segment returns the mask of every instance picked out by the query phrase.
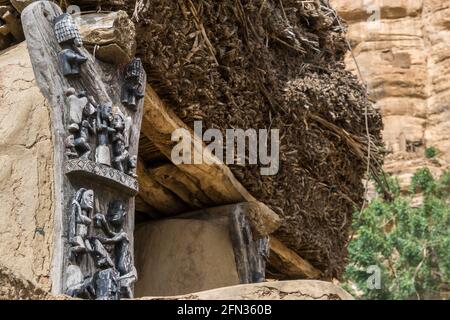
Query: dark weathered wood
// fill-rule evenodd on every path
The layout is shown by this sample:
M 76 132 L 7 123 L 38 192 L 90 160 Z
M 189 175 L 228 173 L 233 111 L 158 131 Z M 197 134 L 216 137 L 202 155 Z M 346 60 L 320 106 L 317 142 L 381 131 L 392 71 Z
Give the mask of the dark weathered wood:
M 205 205 L 216 205 L 215 206 L 245 202 L 257 202 L 255 198 L 248 192 L 234 176 L 229 168 L 218 160 L 213 154 L 209 153 L 205 156 L 211 160 L 200 164 L 183 164 L 176 166 L 180 171 L 184 173 L 184 176 L 189 178 L 189 185 L 196 187 L 187 188 L 193 193 L 198 194 L 197 190 L 201 191 L 209 201 L 205 201 Z M 151 140 L 158 149 L 169 159 L 171 158 L 171 153 L 175 143 L 171 140 L 172 134 L 175 130 L 183 128 L 191 132 L 191 136 L 194 149 L 204 145 L 182 121 L 175 114 L 169 107 L 165 105 L 152 88 L 148 84 L 145 98 L 143 120 L 141 130 L 144 135 Z M 261 203 L 258 209 L 252 211 L 253 217 L 250 219 L 257 223 L 260 214 L 272 216 L 274 221 L 279 221 L 278 215 L 265 205 Z M 180 174 L 174 174 L 170 179 L 176 181 Z M 189 203 L 195 207 L 201 204 L 195 200 L 195 203 Z M 190 196 L 185 196 L 184 200 L 189 201 Z M 270 224 L 269 229 L 278 223 Z
M 143 213 L 152 218 L 159 218 L 160 216 L 160 212 L 159 214 L 158 210 L 151 206 L 146 202 L 139 196 L 139 195 L 135 197 L 135 208 L 137 212 L 139 212 Z
M 169 190 L 162 185 L 158 183 L 146 169 L 142 161 L 138 161 L 137 173 L 139 177 L 140 196 L 142 200 L 160 212 L 165 216 L 173 216 L 189 210 L 191 208 L 186 203 Z
M 44 96 L 50 102 L 54 151 L 55 228 L 55 245 L 51 278 L 53 292 L 59 294 L 64 292 L 65 270 L 69 263 L 68 258 L 68 215 L 74 195 L 79 188 L 87 188 L 95 191 L 95 208 L 97 212 L 107 213 L 109 201 L 120 200 L 124 202 L 128 213 L 124 229 L 127 233 L 130 240 L 130 248 L 133 248 L 134 213 L 135 209 L 134 198 L 116 185 L 122 183 L 120 178 L 114 184 L 107 180 L 107 176 L 117 176 L 117 170 L 107 167 L 100 170 L 107 170 L 101 174 L 104 179 L 100 179 L 94 166 L 89 163 L 81 168 L 86 174 L 71 173 L 67 175 L 69 162 L 65 154 L 65 140 L 68 134 L 67 129 L 69 119 L 67 102 L 65 93 L 68 88 L 73 87 L 77 92 L 86 91 L 100 105 L 111 103 L 115 109 L 131 120 L 131 126 L 129 152 L 131 156 L 137 155 L 143 104 L 142 99 L 136 112 L 130 111 L 122 105 L 120 94 L 123 81 L 121 73 L 113 66 L 102 63 L 94 59 L 90 53 L 84 48 L 80 49 L 81 53 L 88 57 L 88 61 L 81 66 L 81 74 L 79 78 L 68 79 L 63 76 L 58 61 L 58 54 L 61 48 L 57 42 L 53 28 L 53 19 L 63 13 L 56 4 L 49 1 L 37 1 L 26 7 L 22 14 L 22 21 L 36 81 Z M 86 274 L 94 272 L 93 262 L 86 255 L 81 266 Z M 127 177 L 124 181 L 131 179 L 128 187 L 135 183 L 131 177 Z M 95 140 L 90 142 L 92 150 L 95 151 Z M 94 234 L 98 232 L 90 225 L 90 233 Z M 91 163 L 95 164 L 92 158 Z
M 242 284 L 265 282 L 265 257 L 268 252 L 267 244 L 268 245 L 267 239 L 263 238 L 254 239 L 251 226 L 244 212 L 234 211 L 230 215 L 229 228 L 230 226 L 230 235 L 233 245 L 237 270 Z
M 168 163 L 169 161 L 159 150 L 145 135 L 141 135 L 139 145 L 139 156 L 147 166 L 151 167 L 159 163 Z
M 23 29 L 20 20 L 20 15 L 10 6 L 0 6 L 0 17 L 4 23 L 0 23 L 0 35 L 6 36 L 9 34 L 11 34 L 16 42 L 20 42 L 24 40 Z
M 282 278 L 293 279 L 320 279 L 321 273 L 318 269 L 314 268 L 310 263 L 288 248 L 284 244 L 274 237 L 270 237 L 270 253 L 268 263 L 269 267 L 277 272 Z
M 189 176 L 172 164 L 166 164 L 149 170 L 152 177 L 160 184 L 171 191 L 184 201 L 194 208 L 205 208 L 213 206 L 214 202 L 205 194 Z

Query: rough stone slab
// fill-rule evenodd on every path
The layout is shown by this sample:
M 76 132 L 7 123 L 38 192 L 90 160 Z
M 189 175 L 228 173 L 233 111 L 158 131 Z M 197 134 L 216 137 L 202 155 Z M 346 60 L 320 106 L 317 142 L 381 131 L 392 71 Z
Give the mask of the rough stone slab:
M 92 13 L 80 15 L 76 19 L 84 45 L 91 53 L 95 52 L 95 57 L 106 62 L 118 65 L 124 65 L 131 61 L 136 52 L 135 27 L 133 23 L 129 18 L 126 12 L 122 11 L 107 13 Z
M 288 281 L 270 282 L 255 284 L 250 284 L 233 286 L 179 296 L 167 297 L 145 297 L 140 300 L 355 300 L 351 295 L 341 288 L 329 282 L 309 280 L 299 280 L 295 281 Z

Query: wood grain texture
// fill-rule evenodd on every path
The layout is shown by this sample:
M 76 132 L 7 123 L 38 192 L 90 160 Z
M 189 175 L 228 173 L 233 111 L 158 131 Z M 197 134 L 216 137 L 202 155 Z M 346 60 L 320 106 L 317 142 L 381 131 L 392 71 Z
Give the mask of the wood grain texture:
M 166 164 L 155 168 L 149 169 L 151 175 L 158 183 L 174 193 L 185 202 L 191 205 L 192 207 L 197 209 L 214 206 L 214 201 L 209 198 L 207 194 L 205 194 L 191 178 L 176 166 L 172 164 Z
M 188 211 L 191 207 L 187 204 L 175 194 L 156 181 L 151 174 L 145 167 L 145 164 L 140 160 L 137 167 L 137 173 L 139 177 L 139 185 L 140 191 L 139 195 L 142 200 L 154 208 L 164 216 L 173 216 Z
M 49 1 L 37 1 L 26 7 L 22 14 L 22 22 L 37 84 L 44 96 L 49 101 L 52 127 L 54 155 L 55 211 L 54 217 L 55 231 L 53 266 L 51 275 L 52 283 L 52 292 L 58 294 L 64 292 L 64 270 L 69 263 L 67 254 L 69 246 L 67 240 L 68 217 L 72 200 L 78 188 L 86 188 L 94 190 L 95 194 L 96 211 L 106 213 L 108 209 L 108 204 L 113 200 L 121 200 L 126 204 L 127 214 L 124 230 L 128 233 L 131 249 L 133 245 L 133 238 L 135 205 L 134 198 L 127 195 L 113 186 L 91 178 L 64 175 L 64 168 L 66 163 L 65 148 L 65 140 L 67 136 L 68 114 L 68 105 L 64 95 L 68 88 L 73 87 L 77 92 L 84 91 L 91 95 L 98 104 L 106 104 L 111 103 L 116 111 L 120 111 L 125 117 L 131 118 L 132 126 L 130 133 L 130 139 L 129 152 L 131 156 L 137 155 L 143 106 L 142 99 L 136 112 L 130 111 L 121 104 L 122 73 L 113 66 L 101 62 L 96 59 L 84 48 L 80 48 L 80 52 L 88 58 L 87 62 L 81 66 L 81 73 L 79 78 L 68 79 L 63 76 L 59 65 L 58 56 L 61 48 L 56 39 L 53 28 L 53 19 L 63 13 L 56 4 Z M 85 256 L 82 263 L 83 272 L 87 274 L 94 271 L 93 263 Z M 90 141 L 91 149 L 95 151 L 95 141 Z M 98 232 L 91 226 L 91 232 Z
M 209 152 L 204 155 L 207 160 L 202 163 L 193 165 L 185 164 L 177 165 L 178 169 L 185 173 L 216 205 L 223 205 L 256 200 L 236 179 L 229 168 L 218 160 L 214 155 Z M 141 129 L 142 133 L 149 138 L 168 159 L 171 159 L 172 148 L 177 144 L 171 140 L 172 134 L 177 129 L 183 128 L 191 132 L 192 142 L 192 148 L 198 148 L 204 145 L 182 121 L 175 114 L 170 108 L 166 106 L 153 89 L 148 84 L 147 88 L 144 105 L 143 123 Z
M 193 165 L 185 164 L 178 165 L 178 168 L 189 176 L 217 205 L 224 204 L 230 204 L 245 201 L 251 201 L 255 200 L 235 178 L 228 167 L 223 164 L 217 164 L 209 165 L 205 163 Z M 172 149 L 177 144 L 171 140 L 172 133 L 177 129 L 184 128 L 191 131 L 160 99 L 151 87 L 147 85 L 144 107 L 143 123 L 141 130 L 159 149 L 170 160 Z M 197 143 L 192 142 L 193 147 L 203 146 L 203 142 Z M 211 159 L 211 163 L 215 158 L 218 163 L 218 160 L 211 154 L 206 155 Z M 191 135 L 195 140 L 194 134 Z
M 309 262 L 302 258 L 292 250 L 288 248 L 280 241 L 274 237 L 271 236 L 269 246 L 270 244 L 270 253 L 268 263 L 271 269 L 277 270 L 277 273 L 281 274 L 289 279 L 320 279 L 321 274 L 320 270 L 313 267 Z

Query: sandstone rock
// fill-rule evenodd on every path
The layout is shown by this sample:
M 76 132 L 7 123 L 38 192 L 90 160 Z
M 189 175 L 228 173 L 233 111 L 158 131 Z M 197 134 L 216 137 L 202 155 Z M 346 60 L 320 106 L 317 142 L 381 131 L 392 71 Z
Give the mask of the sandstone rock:
M 331 283 L 321 281 L 307 280 L 299 280 L 297 281 L 290 281 L 270 282 L 255 284 L 241 285 L 216 289 L 182 296 L 160 298 L 154 297 L 145 297 L 140 300 L 178 299 L 179 300 L 354 300 L 353 297 L 341 288 Z
M 448 19 L 450 12 L 450 1 L 424 0 L 403 0 L 399 1 L 381 0 L 366 1 L 362 0 L 331 0 L 340 15 L 346 19 L 349 25 L 348 37 L 353 47 L 355 56 L 369 89 L 370 95 L 383 114 L 385 125 L 384 138 L 389 150 L 394 153 L 386 159 L 386 168 L 401 175 L 403 183 L 409 180 L 413 172 L 407 168 L 411 159 L 416 159 L 424 165 L 429 162 L 424 157 L 424 150 L 429 147 L 434 147 L 440 151 L 440 157 L 448 163 L 439 168 L 441 172 L 449 167 L 450 155 L 450 113 L 449 109 L 450 89 L 450 26 Z M 348 55 L 346 61 L 349 69 L 356 72 L 356 67 L 352 56 Z M 411 147 L 411 145 L 423 144 L 419 147 Z M 404 153 L 409 153 L 410 157 L 405 158 Z
M 339 13 L 344 19 L 353 21 L 358 20 L 367 20 L 373 12 L 374 9 L 378 7 L 380 10 L 381 16 L 385 18 L 392 19 L 401 18 L 407 16 L 417 16 L 422 11 L 422 0 L 399 0 L 395 1 L 385 0 L 372 1 L 362 0 L 335 0 L 331 2 L 339 9 Z
M 98 13 L 93 13 L 82 15 L 76 19 L 82 20 L 78 23 L 83 42 L 85 47 L 91 51 L 95 51 L 95 56 L 101 60 L 111 63 L 122 65 L 127 63 L 134 57 L 136 49 L 135 30 L 134 24 L 129 18 L 126 12 L 122 11 L 117 11 L 106 14 Z
M 54 206 L 53 195 L 53 156 L 48 105 L 35 83 L 33 72 L 25 42 L 0 53 L 0 129 L 0 204 L 0 264 L 22 275 L 24 280 L 35 282 L 45 289 L 49 289 L 51 285 L 49 277 L 51 270 L 51 263 L 53 255 L 53 210 Z

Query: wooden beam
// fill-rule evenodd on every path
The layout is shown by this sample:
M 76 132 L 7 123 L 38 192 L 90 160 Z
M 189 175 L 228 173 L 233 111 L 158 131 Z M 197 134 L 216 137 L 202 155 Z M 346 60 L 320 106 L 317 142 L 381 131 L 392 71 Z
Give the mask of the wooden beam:
M 166 164 L 149 170 L 150 175 L 160 184 L 171 191 L 192 207 L 197 209 L 214 206 L 214 202 L 203 192 L 189 176 L 172 164 Z
M 236 179 L 229 168 L 218 160 L 214 155 L 209 152 L 205 152 L 205 158 L 209 161 L 205 161 L 201 164 L 183 164 L 176 166 L 194 181 L 207 195 L 217 205 L 223 205 L 256 200 Z M 191 133 L 192 143 L 192 147 L 202 152 L 199 148 L 204 146 L 203 142 L 193 134 L 192 130 L 178 118 L 174 112 L 165 105 L 152 88 L 148 85 L 146 91 L 143 121 L 141 129 L 142 133 L 149 138 L 168 159 L 171 159 L 172 148 L 177 144 L 171 140 L 172 134 L 175 130 L 182 128 L 187 130 Z
M 139 197 L 152 207 L 168 216 L 176 215 L 184 212 L 189 211 L 190 207 L 182 200 L 177 196 L 153 179 L 146 169 L 142 161 L 138 162 L 137 170 L 139 186 Z
M 205 194 L 208 199 L 216 206 L 247 202 L 254 203 L 258 203 L 258 209 L 252 211 L 254 223 L 258 224 L 259 219 L 262 214 L 267 214 L 271 216 L 276 223 L 271 224 L 272 227 L 276 225 L 278 229 L 280 222 L 279 216 L 263 203 L 259 203 L 241 184 L 234 176 L 229 168 L 218 159 L 210 152 L 204 152 L 204 156 L 204 160 L 202 164 L 183 164 L 177 165 L 178 169 L 185 174 L 194 185 Z M 141 132 L 152 141 L 155 146 L 169 159 L 171 159 L 172 150 L 176 143 L 172 139 L 172 133 L 178 129 L 186 129 L 190 134 L 192 143 L 191 147 L 199 152 L 203 152 L 200 148 L 204 149 L 204 144 L 171 109 L 164 104 L 150 85 L 147 85 L 144 103 L 144 112 Z
M 274 269 L 285 277 L 289 279 L 320 279 L 321 273 L 318 269 L 314 268 L 309 262 L 302 258 L 292 250 L 288 248 L 280 241 L 271 235 L 269 244 L 270 246 L 270 253 L 268 263 L 269 267 Z
M 159 218 L 157 217 L 161 216 L 161 213 L 153 207 L 151 206 L 146 202 L 138 195 L 135 199 L 135 209 L 136 211 L 144 213 L 150 217 Z
M 145 135 L 141 135 L 139 143 L 139 157 L 144 161 L 147 166 L 152 166 L 154 163 L 169 162 L 169 161 L 159 150 Z

